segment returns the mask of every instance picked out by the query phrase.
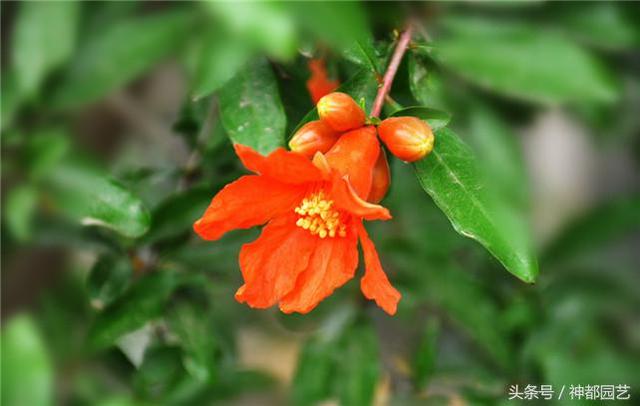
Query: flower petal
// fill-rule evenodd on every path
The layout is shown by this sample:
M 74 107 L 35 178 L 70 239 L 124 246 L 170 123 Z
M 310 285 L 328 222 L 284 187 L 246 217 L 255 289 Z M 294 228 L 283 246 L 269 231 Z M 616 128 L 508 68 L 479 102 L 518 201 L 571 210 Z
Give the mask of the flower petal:
M 236 153 L 246 168 L 251 171 L 270 178 L 286 183 L 296 184 L 316 181 L 322 179 L 322 174 L 318 168 L 313 165 L 309 159 L 302 155 L 286 150 L 282 148 L 278 148 L 268 155 L 264 156 L 247 146 L 236 144 L 234 146 Z
M 216 240 L 229 231 L 235 229 L 247 228 L 257 225 L 263 224 L 278 215 L 293 209 L 301 201 L 306 189 L 293 185 L 283 184 L 261 176 L 251 175 L 242 177 L 224 187 L 213 199 L 202 217 L 194 223 L 194 231 L 204 239 L 209 240 Z
M 348 212 L 357 217 L 369 220 L 387 220 L 391 218 L 389 211 L 384 207 L 376 204 L 370 203 L 360 198 L 350 183 L 346 176 L 341 178 L 335 178 L 332 184 L 331 198 L 335 203 L 337 207 Z
M 257 308 L 265 308 L 273 305 L 293 289 L 299 274 L 307 268 L 311 254 L 313 253 L 317 238 L 313 236 L 307 231 L 294 225 L 295 219 L 291 215 L 272 220 L 263 230 L 259 238 L 251 243 L 243 245 L 239 258 L 240 266 L 245 283 L 236 293 L 236 299 L 240 302 L 246 302 L 249 306 Z
M 380 263 L 376 249 L 373 243 L 370 239 L 362 223 L 358 223 L 357 227 L 364 256 L 365 266 L 365 274 L 361 281 L 361 289 L 365 297 L 371 300 L 375 300 L 376 304 L 389 314 L 394 315 L 397 309 L 397 305 L 401 297 L 401 295 L 390 283 Z
M 340 237 L 317 239 L 317 243 L 307 268 L 299 277 L 293 290 L 280 301 L 280 309 L 286 313 L 298 312 L 307 313 L 317 306 L 319 302 L 331 294 L 334 290 L 353 278 L 358 263 L 357 236 L 353 230 L 349 230 L 346 237 Z
M 371 188 L 373 169 L 378 157 L 380 149 L 378 140 L 377 140 L 375 127 L 369 126 L 353 130 L 342 135 L 331 149 L 327 152 L 326 156 L 327 160 L 332 168 L 342 175 L 347 175 L 353 187 L 361 198 L 366 199 Z

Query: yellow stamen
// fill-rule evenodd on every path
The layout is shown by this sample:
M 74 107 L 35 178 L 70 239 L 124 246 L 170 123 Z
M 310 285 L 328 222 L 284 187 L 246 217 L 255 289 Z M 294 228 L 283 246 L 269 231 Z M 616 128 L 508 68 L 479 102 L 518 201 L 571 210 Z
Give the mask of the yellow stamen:
M 323 191 L 319 191 L 304 198 L 299 206 L 294 209 L 294 212 L 300 216 L 296 222 L 297 226 L 309 231 L 313 235 L 317 235 L 321 238 L 329 237 L 333 238 L 337 236 L 342 237 L 346 237 L 346 225 L 342 223 L 340 216 L 340 212 L 333 208 L 333 201 L 327 200 Z

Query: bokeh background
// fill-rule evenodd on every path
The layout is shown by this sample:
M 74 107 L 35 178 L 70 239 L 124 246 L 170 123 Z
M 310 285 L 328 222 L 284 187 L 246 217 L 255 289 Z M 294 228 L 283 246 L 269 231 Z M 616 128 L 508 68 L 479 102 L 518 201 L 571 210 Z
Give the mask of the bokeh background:
M 321 404 L 363 405 L 372 404 L 508 405 L 507 386 L 630 384 L 632 399 L 640 399 L 640 35 L 640 10 L 636 3 L 601 2 L 433 3 L 55 2 L 2 2 L 2 405 L 72 405 L 225 404 L 238 405 Z M 241 279 L 237 263 L 238 248 L 258 235 L 256 230 L 234 232 L 217 243 L 201 242 L 190 229 L 216 191 L 243 172 L 227 138 L 262 137 L 265 129 L 275 129 L 280 138 L 264 140 L 263 151 L 283 143 L 313 106 L 306 87 L 309 57 L 324 57 L 330 75 L 370 103 L 376 89 L 374 70 L 382 71 L 396 38 L 409 17 L 418 28 L 392 89 L 387 115 L 399 106 L 421 105 L 444 112 L 451 127 L 472 147 L 488 183 L 529 221 L 541 273 L 533 286 L 518 280 L 476 242 L 459 235 L 421 187 L 411 166 L 392 159 L 392 187 L 383 204 L 391 209 L 394 220 L 369 227 L 391 281 L 403 294 L 396 317 L 389 317 L 361 296 L 357 277 L 307 315 L 283 315 L 275 309 L 254 311 L 232 299 Z M 260 106 L 239 123 L 231 113 L 238 93 Z

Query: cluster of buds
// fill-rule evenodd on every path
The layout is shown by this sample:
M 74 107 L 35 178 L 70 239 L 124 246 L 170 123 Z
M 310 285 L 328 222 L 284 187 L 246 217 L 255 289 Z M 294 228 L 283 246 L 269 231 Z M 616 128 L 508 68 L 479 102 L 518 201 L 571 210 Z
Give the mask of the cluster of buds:
M 289 145 L 291 150 L 311 158 L 318 152 L 324 153 L 328 152 L 343 133 L 364 127 L 367 120 L 364 110 L 346 93 L 334 92 L 323 96 L 317 103 L 317 110 L 320 119 L 306 124 L 299 129 L 290 140 Z M 392 117 L 384 120 L 378 125 L 377 132 L 379 137 L 393 155 L 406 162 L 413 162 L 423 158 L 430 153 L 434 145 L 434 136 L 430 127 L 423 121 L 414 117 Z M 366 199 L 371 202 L 377 203 L 384 198 L 388 190 L 390 182 L 389 166 L 383 149 L 374 167 L 371 191 Z

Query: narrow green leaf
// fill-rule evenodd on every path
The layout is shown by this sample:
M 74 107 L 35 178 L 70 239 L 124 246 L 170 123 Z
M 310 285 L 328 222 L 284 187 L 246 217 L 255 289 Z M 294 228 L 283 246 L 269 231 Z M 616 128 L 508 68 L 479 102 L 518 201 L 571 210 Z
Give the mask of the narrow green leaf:
M 334 361 L 333 356 L 334 348 L 333 343 L 314 339 L 306 342 L 299 357 L 292 387 L 292 401 L 294 405 L 313 405 L 330 397 L 330 392 L 332 376 L 334 372 Z
M 59 87 L 53 97 L 54 104 L 58 107 L 73 107 L 96 100 L 136 78 L 179 47 L 189 34 L 193 19 L 193 15 L 177 11 L 173 11 L 146 17 L 127 20 L 108 27 L 102 33 L 91 36 L 91 41 L 84 44 L 73 63 L 66 72 Z
M 4 219 L 10 233 L 19 241 L 23 242 L 29 239 L 32 234 L 32 221 L 37 208 L 38 198 L 38 191 L 33 185 L 25 184 L 16 187 L 9 192 L 4 207 Z
M 165 270 L 147 276 L 136 282 L 126 294 L 121 297 L 97 315 L 89 333 L 89 340 L 93 348 L 100 349 L 113 345 L 119 337 L 142 326 L 148 321 L 160 315 L 167 300 L 176 285 L 176 278 L 174 274 Z
M 640 195 L 621 197 L 598 206 L 571 222 L 544 250 L 544 262 L 548 264 L 555 263 L 586 253 L 596 250 L 616 238 L 632 231 L 640 229 Z
M 283 145 L 286 125 L 286 118 L 280 97 L 275 77 L 269 63 L 264 59 L 259 59 L 248 64 L 228 83 L 220 89 L 219 96 L 221 117 L 224 128 L 233 142 L 249 146 L 265 154 Z
M 372 404 L 380 372 L 380 368 L 378 348 L 378 339 L 374 331 L 370 326 L 356 325 L 346 332 L 340 353 L 340 357 L 335 377 L 340 403 L 344 405 L 368 405 Z
M 73 162 L 67 162 L 52 170 L 47 179 L 49 183 L 48 187 L 52 193 L 54 208 L 84 225 L 92 225 L 110 228 L 126 237 L 135 238 L 139 237 L 145 233 L 149 227 L 150 221 L 150 216 L 148 211 L 140 200 L 121 185 L 93 167 Z
M 525 25 L 507 24 L 484 20 L 457 19 L 451 20 L 447 25 L 452 35 L 437 42 L 436 58 L 460 75 L 480 86 L 503 94 L 538 103 L 553 104 L 590 101 L 595 102 L 611 102 L 616 100 L 619 90 L 598 60 L 579 46 L 560 35 Z
M 51 2 L 28 2 L 20 3 L 14 29 L 11 50 L 12 66 L 16 73 L 17 88 L 28 97 L 33 96 L 48 73 L 53 69 L 57 68 L 69 58 L 74 49 L 79 13 L 79 3 L 75 1 L 53 1 Z
M 129 285 L 133 272 L 132 266 L 129 258 L 125 256 L 121 257 L 117 257 L 113 255 L 105 255 L 100 257 L 89 273 L 87 281 L 87 291 L 93 307 L 100 309 L 110 304 L 119 297 L 126 289 Z
M 434 150 L 429 156 L 415 164 L 417 176 L 423 188 L 432 198 L 449 219 L 456 231 L 463 235 L 478 241 L 501 262 L 508 271 L 527 283 L 533 283 L 538 273 L 538 265 L 529 240 L 529 233 L 524 221 L 515 214 L 512 209 L 500 204 L 494 197 L 489 195 L 482 181 L 481 171 L 470 150 L 455 133 L 445 128 L 437 132 Z
M 425 121 L 429 124 L 433 131 L 436 131 L 447 126 L 451 119 L 451 115 L 443 111 L 427 107 L 419 106 L 413 106 L 394 111 L 391 115 L 393 117 L 410 116 L 417 117 Z
M 54 382 L 53 369 L 45 347 L 44 341 L 31 317 L 26 315 L 19 315 L 5 321 L 2 328 L 1 345 L 2 352 L 1 363 L 1 380 L 2 386 L 1 403 L 8 406 L 29 405 L 38 405 L 45 406 L 54 404 Z
M 414 379 L 418 388 L 424 388 L 429 378 L 435 369 L 436 358 L 437 354 L 437 342 L 440 331 L 440 326 L 437 319 L 429 319 L 420 340 L 418 348 L 415 354 L 414 365 Z

